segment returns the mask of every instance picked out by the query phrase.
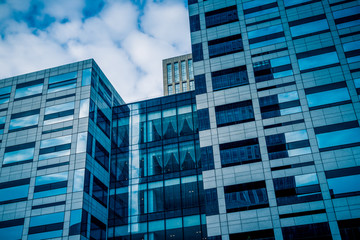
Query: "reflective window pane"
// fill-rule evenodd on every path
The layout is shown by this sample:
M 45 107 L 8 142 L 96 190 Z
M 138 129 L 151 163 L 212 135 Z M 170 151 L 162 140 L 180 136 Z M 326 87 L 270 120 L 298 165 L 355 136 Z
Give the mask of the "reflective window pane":
M 9 203 L 20 201 L 26 201 L 28 196 L 29 184 L 25 184 L 27 185 L 23 185 L 5 188 L 0 189 L 0 204 L 4 204 Z
M 10 123 L 9 130 L 20 130 L 24 128 L 36 127 L 38 123 L 39 118 L 39 114 L 34 114 L 36 115 L 32 115 L 18 118 L 12 119 L 11 119 Z
M 308 70 L 316 70 L 316 68 L 324 67 L 328 66 L 332 66 L 334 64 L 339 63 L 339 60 L 336 52 L 329 52 L 327 53 L 320 54 L 318 55 L 314 55 L 312 56 L 299 59 L 298 60 L 299 66 L 301 71 Z
M 66 103 L 53 106 L 47 107 L 45 108 L 44 125 L 48 125 L 61 122 L 66 121 L 72 120 L 74 116 L 73 117 L 74 111 L 74 107 L 75 103 L 73 102 L 70 102 Z
M 316 107 L 324 105 L 331 104 L 348 100 L 350 100 L 350 96 L 348 91 L 347 88 L 340 88 L 338 89 L 330 90 L 307 95 L 306 96 L 308 103 L 309 107 Z
M 69 73 L 63 74 L 51 77 L 49 79 L 48 93 L 51 93 L 69 89 L 77 87 L 76 86 L 77 76 L 77 72 L 71 72 Z
M 89 115 L 89 109 L 90 99 L 84 99 L 80 101 L 80 107 L 79 118 L 86 117 L 90 116 Z
M 43 87 L 43 83 L 39 83 L 41 84 L 31 85 L 33 86 L 24 87 L 16 89 L 15 95 L 15 99 L 23 98 L 29 96 L 38 95 L 36 94 L 41 94 L 42 92 Z
M 319 148 L 326 148 L 344 145 L 356 143 L 360 143 L 360 128 L 350 128 L 352 129 L 347 129 L 343 130 L 330 132 L 319 134 L 316 135 L 317 140 L 318 142 Z
M 92 69 L 90 68 L 88 69 L 84 69 L 82 72 L 82 86 L 90 85 L 91 83 L 91 73 Z
M 24 149 L 16 151 L 6 152 L 5 151 L 4 157 L 3 164 L 7 164 L 23 162 L 23 161 L 32 160 L 34 155 L 34 147 L 32 147 L 30 148 Z
M 12 86 L 7 86 L 9 87 L 0 88 L 0 104 L 6 103 L 8 102 L 10 98 L 10 94 L 11 92 Z
M 86 152 L 87 146 L 87 132 L 82 132 L 84 133 L 78 133 L 77 144 L 76 153 Z

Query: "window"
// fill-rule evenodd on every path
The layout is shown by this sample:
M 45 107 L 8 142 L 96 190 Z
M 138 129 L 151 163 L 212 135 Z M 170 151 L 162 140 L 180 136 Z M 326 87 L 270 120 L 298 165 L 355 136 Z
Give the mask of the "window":
M 48 215 L 32 216 L 30 219 L 30 223 L 29 227 L 28 238 L 29 240 L 38 239 L 46 239 L 58 237 L 61 237 L 63 232 L 64 214 L 64 212 L 57 212 L 59 213 L 46 214 Z
M 178 145 L 176 144 L 172 144 L 168 145 L 165 145 L 163 148 L 163 155 L 164 163 L 163 161 L 164 167 L 163 169 L 165 173 L 176 172 L 180 171 L 179 170 L 180 165 L 179 158 L 179 154 Z
M 264 119 L 291 114 L 301 112 L 301 108 L 299 99 L 297 91 L 293 91 L 293 92 L 282 93 L 280 94 L 263 97 L 259 98 L 260 107 L 262 118 Z
M 92 197 L 101 204 L 105 207 L 107 207 L 107 206 L 108 188 L 98 179 L 94 176 L 93 179 L 93 186 Z
M 333 13 L 334 19 L 338 29 L 341 29 L 349 27 L 356 26 L 360 24 L 360 18 L 359 20 L 360 14 L 360 6 L 355 6 L 355 7 L 343 9 L 338 11 L 334 11 Z
M 39 80 L 31 81 L 32 82 L 27 82 L 19 84 L 16 85 L 15 98 L 15 100 L 19 100 L 24 99 L 31 97 L 39 96 L 42 94 L 44 78 Z
M 360 235 L 360 220 L 358 217 L 357 219 L 339 220 L 338 223 L 339 228 L 342 240 L 343 239 L 358 239 Z
M 350 168 L 347 168 L 328 171 L 325 172 L 330 193 L 332 198 L 338 198 L 352 196 L 360 195 L 360 188 L 359 184 L 355 184 L 355 183 L 359 183 L 360 179 L 360 167 L 354 167 Z
M 206 210 L 206 214 L 207 216 L 219 214 L 219 209 L 218 200 L 217 189 L 215 188 L 211 188 L 213 189 L 206 189 L 205 192 Z
M 179 81 L 179 65 L 177 61 L 175 64 L 174 62 L 174 75 L 175 83 L 178 83 Z
M 182 91 L 185 92 L 188 90 L 187 87 L 187 82 L 182 82 Z
M 7 86 L 9 87 L 0 88 L 0 104 L 1 104 L 9 102 L 12 86 Z
M 329 32 L 329 26 L 327 22 L 326 15 L 322 14 L 323 15 L 319 15 L 301 19 L 295 21 L 289 22 L 290 29 L 293 39 L 297 39 L 327 32 Z
M 260 150 L 259 146 L 258 139 L 250 139 L 246 140 L 234 142 L 224 144 L 220 144 L 220 155 L 222 167 L 225 167 L 245 164 L 262 161 L 261 160 Z
M 172 95 L 174 92 L 173 91 L 173 87 L 174 86 L 170 85 L 168 87 L 168 95 Z
M 93 216 L 91 214 L 90 236 L 90 239 L 93 240 L 106 240 L 106 225 L 102 222 Z
M 230 240 L 246 239 L 257 240 L 275 240 L 274 231 L 271 229 L 267 229 L 269 230 L 261 230 L 250 232 L 237 233 L 235 234 L 230 234 Z
M 282 25 L 276 25 L 269 27 L 260 29 L 248 32 L 249 43 L 250 45 L 250 49 L 253 49 L 270 45 L 282 42 L 285 42 L 285 36 L 283 30 Z
M 43 140 L 40 142 L 39 159 L 40 160 L 44 160 L 57 157 L 66 156 L 70 155 L 71 143 L 71 135 L 67 135 L 69 136 L 64 136 L 62 137 Z
M 77 77 L 77 72 L 71 72 L 69 73 L 63 74 L 55 76 L 49 78 L 48 93 L 51 93 L 66 90 L 71 89 L 76 87 Z
M 311 3 L 321 1 L 319 0 L 284 0 L 284 2 L 286 9 L 299 6 L 302 5 L 309 4 Z
M 9 146 L 5 148 L 5 152 L 3 162 L 3 167 L 6 166 L 16 165 L 18 164 L 32 162 L 33 160 L 35 146 L 35 142 L 31 142 L 31 143 L 20 144 L 13 146 Z
M 73 189 L 73 192 L 83 191 L 84 189 L 84 179 L 85 169 L 78 169 L 74 171 Z
M 339 64 L 339 60 L 336 51 L 335 47 L 325 47 L 327 48 L 312 50 L 313 51 L 304 52 L 296 54 L 301 73 L 304 73 L 331 67 L 338 66 Z
M 206 88 L 206 82 L 205 75 L 203 74 L 201 75 L 199 75 L 195 76 L 195 81 L 194 79 L 196 86 L 196 87 L 195 91 L 197 95 L 200 94 L 206 93 L 207 89 Z M 360 84 L 360 81 L 359 82 Z
M 6 182 L 0 183 L 0 205 L 11 203 L 19 202 L 21 201 L 25 201 L 28 199 L 28 195 L 30 179 L 28 178 L 29 179 L 24 179 Z
M 225 198 L 226 208 L 227 213 L 255 209 L 264 208 L 269 206 L 267 193 L 266 188 L 265 181 L 254 182 L 248 183 L 229 186 L 224 187 Z
M 341 105 L 351 103 L 350 96 L 347 87 L 346 82 L 340 82 L 314 87 L 305 89 L 306 99 L 307 97 L 308 105 L 310 110 L 314 110 L 329 107 Z
M 320 152 L 339 149 L 356 146 L 360 146 L 360 130 L 359 125 L 357 121 L 353 121 L 351 122 L 347 122 L 336 124 L 319 127 L 314 128 Z
M 175 93 L 180 93 L 180 84 L 175 84 Z
M 11 116 L 10 124 L 9 128 L 9 132 L 13 132 L 17 131 L 24 130 L 37 127 L 39 118 L 39 115 L 40 109 L 35 109 L 37 110 L 33 110 L 19 113 L 13 114 Z
M 108 106 L 110 109 L 112 106 L 112 93 L 111 91 L 106 85 L 100 77 L 99 79 L 99 84 L 98 91 L 99 95 L 104 101 Z
M 61 104 L 53 106 L 47 107 L 45 108 L 44 125 L 48 125 L 61 122 L 73 120 L 74 116 L 74 102 L 69 102 L 67 103 Z
M 234 53 L 238 52 L 243 51 L 243 46 L 241 34 L 236 35 L 214 40 L 208 42 L 209 54 L 209 58 L 217 57 Z
M 191 105 L 186 105 L 184 106 L 180 106 L 177 108 L 178 114 L 178 116 L 179 136 L 183 136 L 193 134 L 195 130 L 193 122 L 197 120 L 193 119 Z
M 333 239 L 331 233 L 329 225 L 326 221 L 325 223 L 314 223 L 306 225 L 300 225 L 288 227 L 284 227 L 282 228 L 283 238 L 285 239 L 289 239 L 304 240 L 302 239 L 311 240 L 319 240 L 317 239 L 326 240 L 331 240 Z
M 256 83 L 283 77 L 289 76 L 293 74 L 292 68 L 289 56 L 284 56 L 286 57 L 282 57 L 263 61 L 257 62 L 253 64 L 255 79 Z
M 190 91 L 196 90 L 195 89 L 195 82 L 193 81 L 191 81 L 189 82 L 190 86 Z
M 179 151 L 180 169 L 182 170 L 186 170 L 195 169 L 197 166 L 196 158 L 195 153 L 195 149 L 194 142 L 192 141 L 186 141 L 188 142 L 183 142 L 179 143 Z
M 312 174 L 307 174 L 288 177 L 279 178 L 273 179 L 277 204 L 280 206 L 291 204 L 301 203 L 322 200 L 322 196 L 320 187 L 316 173 L 310 173 Z
M 360 60 L 360 39 L 359 41 L 355 41 L 343 44 L 343 46 L 346 58 L 347 58 L 347 62 L 350 63 L 359 62 Z
M 91 84 L 91 78 L 92 74 L 91 73 L 92 69 L 90 68 L 88 69 L 84 69 L 82 72 L 82 86 L 86 86 Z
M 309 144 L 308 136 L 306 130 L 301 130 L 299 131 L 289 132 L 267 136 L 265 137 L 266 141 L 269 158 L 270 160 L 295 156 L 311 153 L 310 142 Z
M 187 76 L 186 69 L 187 69 L 186 67 L 186 63 L 185 61 L 181 61 L 181 78 L 183 82 L 187 80 Z
M 360 78 L 356 78 L 358 79 L 354 79 L 355 86 L 358 96 L 360 95 Z
M 210 146 L 206 147 L 200 148 L 201 156 L 201 163 L 202 171 L 209 170 L 215 169 L 214 168 L 214 162 L 213 151 L 212 146 Z
M 210 127 L 209 112 L 207 108 L 206 109 L 202 109 L 198 110 L 197 111 L 199 126 L 199 131 L 210 129 Z
M 203 60 L 203 54 L 202 43 L 197 43 L 199 44 L 194 44 L 192 45 L 192 49 L 193 61 L 195 62 Z
M 110 137 L 110 121 L 100 109 L 98 107 L 97 112 L 97 125 L 108 138 Z
M 95 159 L 107 172 L 109 168 L 109 152 L 97 141 L 96 140 L 95 147 Z
M 168 84 L 171 84 L 173 82 L 172 77 L 172 66 L 171 64 L 167 64 L 167 80 Z
M 149 112 L 147 115 L 147 131 L 148 129 L 147 139 L 149 142 L 161 140 L 162 136 L 161 127 L 161 112 L 159 111 L 155 111 L 157 112 Z
M 193 66 L 193 60 L 191 59 L 188 60 L 188 65 L 189 79 L 194 79 Z
M 0 117 L 0 134 L 3 134 L 4 133 L 4 129 L 6 120 L 6 116 L 2 117 Z
M 237 7 L 235 6 L 230 6 L 232 7 L 228 7 L 220 9 L 205 13 L 205 17 L 206 27 L 209 28 L 221 25 L 238 21 Z
M 20 219 L 17 219 L 5 221 L 1 221 L 0 224 L 0 236 L 1 236 L 5 239 L 22 239 L 23 228 L 24 222 L 24 218 Z
M 200 20 L 199 15 L 192 15 L 194 16 L 190 16 L 190 31 L 193 32 L 199 31 L 201 29 L 200 24 Z
M 69 235 L 78 235 L 80 234 L 86 237 L 87 225 L 87 223 L 86 222 L 88 213 L 85 210 L 81 209 L 71 210 L 70 221 Z
M 247 101 L 234 103 L 215 107 L 216 119 L 217 123 L 217 127 L 219 127 L 237 124 L 243 123 L 255 120 L 254 115 L 252 103 L 251 99 Z
M 239 66 L 241 67 L 237 67 L 218 71 L 214 72 L 211 73 L 212 78 L 213 90 L 218 90 L 236 86 L 244 85 L 248 84 L 248 77 L 246 69 L 246 66 Z
M 276 0 L 254 0 L 256 1 L 252 1 L 244 3 L 243 4 L 244 14 L 246 19 L 249 18 L 255 17 L 274 12 L 277 12 L 278 10 L 278 6 Z
M 34 199 L 39 198 L 54 196 L 62 194 L 66 194 L 67 188 L 67 186 L 68 172 L 62 172 L 58 173 L 46 175 L 36 177 L 35 181 L 34 198 Z
M 162 123 L 163 130 L 162 130 L 164 138 L 165 139 L 173 138 L 178 136 L 177 115 L 176 117 L 176 108 L 171 108 L 169 109 L 165 109 L 162 111 L 163 121 L 163 125 Z

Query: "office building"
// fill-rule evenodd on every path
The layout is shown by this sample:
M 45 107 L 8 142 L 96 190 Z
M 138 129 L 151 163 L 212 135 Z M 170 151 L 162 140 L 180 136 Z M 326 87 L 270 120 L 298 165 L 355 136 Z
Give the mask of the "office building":
M 192 54 L 188 54 L 179 56 L 163 60 L 163 88 L 164 96 L 185 92 L 194 90 L 195 88 L 193 69 Z
M 189 11 L 200 143 L 201 151 L 212 152 L 214 157 L 203 161 L 211 161 L 203 171 L 204 192 L 214 192 L 206 198 L 206 206 L 213 205 L 212 212 L 206 212 L 207 233 L 210 239 L 358 239 L 360 232 L 360 198 L 359 194 L 360 166 L 359 90 L 360 72 L 360 10 L 359 1 L 323 0 L 256 0 L 252 1 L 230 0 L 189 0 Z

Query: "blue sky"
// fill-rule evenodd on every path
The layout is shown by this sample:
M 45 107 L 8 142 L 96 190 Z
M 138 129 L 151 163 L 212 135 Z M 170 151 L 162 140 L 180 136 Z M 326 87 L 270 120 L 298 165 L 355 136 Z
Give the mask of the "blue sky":
M 188 53 L 191 51 L 189 28 L 186 0 L 43 0 L 0 0 L 0 79 L 86 59 L 93 57 L 127 103 L 142 99 L 162 95 L 162 59 Z

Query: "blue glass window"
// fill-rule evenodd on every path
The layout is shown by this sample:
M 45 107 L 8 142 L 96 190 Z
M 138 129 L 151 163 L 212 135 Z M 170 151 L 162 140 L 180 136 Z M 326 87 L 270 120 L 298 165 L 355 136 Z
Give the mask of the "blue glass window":
M 352 219 L 342 220 L 338 221 L 339 230 L 340 230 L 341 239 L 355 239 L 359 238 L 360 234 L 360 218 L 350 218 Z
M 35 81 L 18 84 L 17 83 L 15 95 L 15 100 L 19 100 L 29 98 L 27 97 L 31 97 L 40 96 L 42 93 L 44 80 L 42 79 L 38 80 L 35 80 Z
M 207 170 L 211 170 L 214 169 L 214 159 L 212 146 L 207 146 L 209 147 L 204 147 L 200 149 L 201 153 L 201 166 L 203 171 Z
M 218 90 L 236 86 L 245 85 L 249 83 L 246 68 L 246 66 L 241 66 L 239 67 L 231 68 L 214 72 L 211 73 L 212 78 L 213 90 Z
M 44 160 L 52 158 L 70 155 L 71 141 L 71 135 L 67 135 L 69 136 L 66 136 L 44 140 L 41 141 L 40 146 L 39 156 L 39 160 Z
M 84 69 L 82 72 L 82 86 L 86 86 L 91 84 L 91 75 L 92 75 L 91 73 L 92 69 L 90 68 L 88 69 Z
M 28 198 L 28 194 L 30 179 L 23 179 L 19 180 L 11 181 L 8 182 L 0 183 L 0 205 L 4 204 L 13 203 L 21 201 L 26 201 Z
M 356 78 L 358 79 L 354 79 L 354 82 L 356 90 L 358 95 L 360 95 L 360 78 Z
M 4 132 L 5 123 L 6 119 L 6 116 L 2 117 L 0 117 L 0 134 L 3 134 Z
M 260 107 L 262 118 L 264 119 L 291 114 L 301 112 L 301 108 L 299 99 L 297 91 L 293 91 L 291 92 L 283 93 L 259 98 Z
M 283 77 L 289 76 L 293 74 L 292 68 L 289 56 L 284 56 L 286 57 L 282 57 L 263 61 L 257 62 L 253 64 L 255 79 L 256 82 L 261 82 Z
M 51 93 L 65 90 L 74 88 L 76 87 L 77 77 L 77 72 L 71 72 L 69 73 L 63 74 L 51 77 L 49 79 L 48 93 Z
M 246 19 L 249 18 L 255 17 L 274 12 L 277 12 L 278 10 L 278 6 L 276 0 L 254 0 L 256 1 L 251 1 L 243 3 L 244 14 Z
M 197 43 L 199 44 L 193 44 L 192 47 L 192 51 L 193 61 L 195 62 L 203 60 L 203 54 L 202 43 Z M 190 66 L 189 64 L 189 68 L 190 70 Z
M 110 137 L 110 121 L 100 109 L 98 107 L 97 112 L 97 125 L 102 132 L 108 137 Z
M 39 118 L 39 109 L 35 110 L 33 110 L 25 112 L 18 113 L 16 114 L 12 114 L 11 117 L 9 129 L 9 132 L 11 132 L 29 129 L 32 128 L 37 127 Z
M 352 63 L 360 61 L 360 39 L 359 41 L 355 41 L 343 44 L 343 46 L 346 58 L 348 63 Z
M 285 36 L 283 30 L 282 25 L 276 25 L 269 27 L 260 29 L 248 32 L 248 36 L 250 45 L 250 49 L 253 49 L 270 45 L 282 42 L 285 42 Z
M 335 24 L 336 24 L 338 29 L 341 29 L 349 27 L 356 26 L 360 24 L 360 6 L 355 6 L 355 7 L 343 9 L 338 11 L 333 12 L 333 15 L 335 20 Z
M 95 160 L 102 166 L 107 170 L 109 169 L 109 152 L 97 141 L 96 140 L 95 147 Z
M 207 216 L 219 214 L 218 197 L 217 193 L 217 189 L 215 188 L 211 188 L 213 189 L 207 189 L 205 190 L 206 208 L 206 214 Z
M 196 88 L 195 90 L 196 94 L 201 94 L 206 93 L 207 89 L 206 88 L 206 79 L 204 74 L 200 75 L 195 76 L 195 82 Z
M 360 130 L 359 125 L 357 121 L 347 122 L 337 124 L 330 125 L 314 128 L 319 147 L 320 151 L 334 150 L 349 147 L 356 146 L 360 145 Z
M 255 209 L 264 208 L 269 206 L 268 199 L 265 182 L 263 180 L 258 182 L 254 182 L 248 183 L 229 186 L 225 186 L 224 189 L 225 196 L 226 208 L 227 213 L 248 210 Z
M 172 77 L 172 64 L 167 64 L 167 80 L 168 84 L 172 84 L 173 80 Z
M 190 16 L 190 31 L 192 32 L 199 31 L 200 29 L 200 20 L 199 15 L 192 15 L 194 16 Z
M 201 110 L 197 110 L 198 119 L 199 125 L 199 131 L 204 130 L 210 129 L 210 126 L 209 113 L 208 109 L 199 109 Z
M 335 47 L 326 47 L 328 48 L 319 49 L 306 52 L 304 52 L 296 54 L 298 59 L 298 63 L 300 68 L 300 72 L 303 73 L 317 70 L 335 66 L 339 65 L 339 60 L 336 51 Z
M 249 140 L 238 141 L 224 144 L 220 144 L 220 153 L 221 163 L 222 167 L 232 166 L 257 162 L 261 161 L 260 149 L 257 139 L 247 139 Z
M 90 239 L 102 240 L 106 240 L 106 225 L 102 222 L 93 216 L 91 216 L 90 234 Z
M 32 240 L 39 239 L 47 239 L 51 238 L 60 237 L 62 236 L 62 232 L 64 219 L 64 212 L 60 212 L 58 213 L 54 213 L 45 215 L 35 216 L 31 217 L 30 222 L 28 235 L 28 239 Z
M 293 39 L 298 39 L 303 37 L 312 36 L 316 34 L 320 34 L 322 33 L 329 32 L 329 26 L 327 22 L 326 16 L 327 15 L 324 14 L 320 15 L 314 16 L 290 22 L 289 23 L 290 29 Z
M 190 87 L 190 91 L 196 90 L 195 89 L 195 82 L 194 81 L 190 81 L 189 83 Z
M 238 21 L 237 7 L 235 6 L 228 7 L 220 9 L 205 13 L 205 17 L 206 27 L 209 28 L 225 24 Z
M 92 197 L 101 204 L 106 207 L 107 206 L 108 188 L 98 179 L 94 176 L 93 179 L 93 186 Z
M 52 124 L 66 121 L 73 120 L 74 116 L 74 102 L 70 102 L 66 103 L 53 106 L 47 107 L 45 108 L 44 125 L 48 125 Z
M 305 89 L 306 96 L 310 110 L 313 110 L 328 107 L 351 103 L 350 96 L 345 82 L 339 82 L 337 83 L 324 85 L 316 87 Z
M 310 142 L 309 144 L 308 136 L 306 130 L 301 130 L 299 131 L 289 132 L 285 133 L 266 136 L 266 140 L 269 158 L 270 160 L 274 159 L 283 158 L 301 155 L 311 153 Z
M 80 234 L 86 237 L 87 235 L 87 220 L 88 214 L 85 210 L 81 209 L 71 210 L 70 221 L 69 235 L 76 235 Z
M 12 220 L 4 221 L 0 222 L 0 236 L 5 239 L 18 240 L 22 239 L 22 238 L 24 219 L 16 219 Z
M 318 180 L 316 173 L 307 174 L 289 177 L 277 178 L 273 180 L 274 184 L 276 199 L 279 206 L 298 203 L 308 202 L 313 201 L 322 200 L 322 196 Z
M 8 165 L 15 165 L 21 163 L 25 163 L 30 162 L 33 160 L 35 143 L 33 142 L 29 143 L 17 145 L 5 148 L 5 152 L 3 162 L 3 166 Z
M 188 60 L 188 65 L 189 79 L 194 79 L 193 66 L 193 60 L 191 59 Z
M 217 123 L 217 127 L 232 125 L 246 122 L 253 121 L 255 120 L 254 115 L 252 103 L 251 99 L 247 101 L 234 103 L 215 107 L 216 119 Z
M 238 35 L 234 35 L 227 37 L 223 38 L 209 41 L 208 44 L 209 52 L 209 56 L 210 58 L 217 57 L 234 53 L 238 52 L 243 51 L 243 46 L 241 34 L 236 34 Z
M 315 1 L 312 0 L 284 0 L 285 7 L 295 6 L 298 5 L 302 5 L 304 3 L 310 3 Z
M 105 102 L 108 106 L 110 109 L 112 106 L 112 93 L 111 91 L 106 85 L 100 77 L 99 79 L 99 86 L 98 91 L 99 95 Z
M 62 172 L 58 173 L 46 175 L 36 177 L 35 184 L 34 194 L 34 198 L 40 198 L 58 195 L 63 194 L 65 194 L 67 190 L 67 186 L 68 172 Z
M 348 168 L 329 171 L 325 172 L 327 180 L 329 186 L 329 190 L 332 198 L 336 198 L 352 196 L 360 195 L 360 185 L 358 184 L 360 180 L 360 167 L 354 167 L 352 168 Z
M 323 223 L 314 223 L 310 224 L 302 225 L 287 227 L 282 227 L 283 238 L 286 239 L 301 239 L 316 240 L 321 239 L 325 240 L 329 240 L 333 239 L 331 233 L 328 221 Z
M 9 87 L 0 88 L 0 104 L 6 103 L 9 102 L 11 90 L 12 88 L 12 86 L 7 86 Z

